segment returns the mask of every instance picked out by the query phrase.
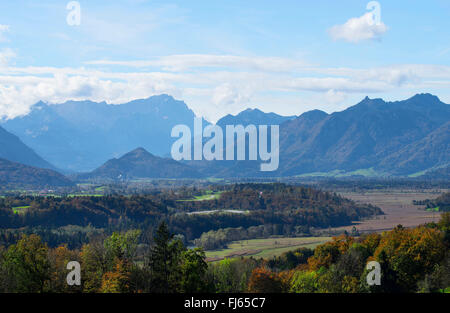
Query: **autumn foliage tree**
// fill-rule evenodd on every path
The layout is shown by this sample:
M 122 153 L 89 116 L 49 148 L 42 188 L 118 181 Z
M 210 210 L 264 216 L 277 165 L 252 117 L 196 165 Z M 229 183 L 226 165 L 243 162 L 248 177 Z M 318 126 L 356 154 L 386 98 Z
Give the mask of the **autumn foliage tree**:
M 40 292 L 41 293 L 46 291 L 46 285 L 49 281 L 51 277 L 50 268 L 50 263 L 48 259 L 48 248 L 46 244 L 42 243 L 41 239 L 33 234 L 29 236 L 25 235 L 14 245 L 11 245 L 3 255 L 3 261 L 1 265 L 2 271 L 5 275 L 9 285 L 7 289 L 12 291 L 30 293 Z
M 283 292 L 286 288 L 283 283 L 281 278 L 275 273 L 271 271 L 265 267 L 261 267 L 254 269 L 249 281 L 248 287 L 248 291 L 252 293 L 279 293 Z
M 66 279 L 68 272 L 67 268 L 67 264 L 72 261 L 80 261 L 79 253 L 80 252 L 68 249 L 67 245 L 63 245 L 56 248 L 49 250 L 49 254 L 48 256 L 50 264 L 51 269 L 50 273 L 49 288 L 52 292 L 66 293 L 71 292 L 82 292 L 82 287 L 74 286 L 69 286 L 66 281 Z
M 105 273 L 102 278 L 102 284 L 99 292 L 106 293 L 125 293 L 129 292 L 129 287 L 130 275 L 129 268 L 123 260 L 117 260 L 113 270 Z
M 398 227 L 393 230 L 384 234 L 374 254 L 375 259 L 386 262 L 392 270 L 396 272 L 398 276 L 397 284 L 408 291 L 414 291 L 418 280 L 422 279 L 425 275 L 433 270 L 434 266 L 442 261 L 446 250 L 442 239 L 442 234 L 439 230 L 425 227 L 419 227 L 412 229 L 407 229 Z
M 312 257 L 307 260 L 311 270 L 317 270 L 323 267 L 327 268 L 331 266 L 331 264 L 336 263 L 340 255 L 346 252 L 354 241 L 354 238 L 346 235 L 342 235 L 338 237 L 333 237 L 332 241 L 326 243 L 317 247 L 316 248 Z

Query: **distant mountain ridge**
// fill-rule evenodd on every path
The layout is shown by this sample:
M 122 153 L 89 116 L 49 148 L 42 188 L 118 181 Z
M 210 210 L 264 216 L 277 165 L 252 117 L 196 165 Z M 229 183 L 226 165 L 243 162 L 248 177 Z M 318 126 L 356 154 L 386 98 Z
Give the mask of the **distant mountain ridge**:
M 99 166 L 108 159 L 122 155 L 135 148 L 141 146 L 157 155 L 167 155 L 174 140 L 170 137 L 172 127 L 180 123 L 192 127 L 195 115 L 183 101 L 179 101 L 168 95 L 159 95 L 118 105 L 88 101 L 71 101 L 61 104 L 48 104 L 40 102 L 33 106 L 31 111 L 28 115 L 4 121 L 3 126 L 8 130 L 18 135 L 24 142 L 57 167 L 75 171 L 84 171 L 93 169 Z
M 441 102 L 436 96 L 428 94 L 420 94 L 404 101 L 386 102 L 381 99 L 372 99 L 366 98 L 358 104 L 343 111 L 331 114 L 314 125 L 307 141 L 286 145 L 281 144 L 280 159 L 287 160 L 280 172 L 284 174 L 296 175 L 303 173 L 320 171 L 321 172 L 339 169 L 350 171 L 361 169 L 372 168 L 398 175 L 402 175 L 432 167 L 449 161 L 448 153 L 445 161 L 441 156 L 421 163 L 415 162 L 414 166 L 405 167 L 400 159 L 393 157 L 409 145 L 418 144 L 433 132 L 437 130 L 450 120 L 450 105 Z M 429 150 L 428 154 L 442 154 L 434 149 L 449 149 L 450 140 L 441 138 L 441 144 Z M 292 136 L 293 132 L 286 132 L 288 124 L 282 126 L 281 138 Z M 294 134 L 300 137 L 304 131 L 297 128 L 298 132 Z
M 82 102 L 68 102 L 63 105 L 38 104 L 29 116 L 7 121 L 4 125 L 15 130 L 36 147 L 59 160 L 59 164 L 73 165 L 73 168 L 89 168 L 98 163 L 95 170 L 89 173 L 93 177 L 115 178 L 121 175 L 144 178 L 225 177 L 297 176 L 313 173 L 332 173 L 336 171 L 358 175 L 390 175 L 409 176 L 448 167 L 450 163 L 450 106 L 431 94 L 418 94 L 406 100 L 391 102 L 367 97 L 357 104 L 342 111 L 330 114 L 317 110 L 306 112 L 299 116 L 281 116 L 274 113 L 265 113 L 257 109 L 248 109 L 236 115 L 226 115 L 216 123 L 220 126 L 231 124 L 280 125 L 280 163 L 277 171 L 261 173 L 259 169 L 261 161 L 200 161 L 178 162 L 156 156 L 167 155 L 172 143 L 178 138 L 169 138 L 173 124 L 184 124 L 191 128 L 195 115 L 184 103 L 166 95 L 157 96 L 116 106 L 104 103 Z
M 55 169 L 55 167 L 41 157 L 34 151 L 26 145 L 16 136 L 6 131 L 4 128 L 0 127 L 0 158 L 8 160 L 14 162 L 20 163 L 31 166 L 50 169 Z
M 266 113 L 258 109 L 250 109 L 250 108 L 243 111 L 236 115 L 229 114 L 220 119 L 216 124 L 220 126 L 231 125 L 241 125 L 246 126 L 250 124 L 257 125 L 279 125 L 287 121 L 295 118 L 297 116 L 282 116 L 275 113 Z
M 404 176 L 448 165 L 450 161 L 450 140 L 449 136 L 450 106 L 440 101 L 438 97 L 428 94 L 419 94 L 405 101 L 387 102 L 381 99 L 371 99 L 367 97 L 359 103 L 343 111 L 330 114 L 316 110 L 305 113 L 294 119 L 287 120 L 280 125 L 280 165 L 277 171 L 263 173 L 259 171 L 259 161 L 245 161 L 241 162 L 219 161 L 213 162 L 209 167 L 197 162 L 199 169 L 206 175 L 229 177 L 294 176 L 312 173 L 329 173 L 337 170 L 360 175 L 365 172 L 369 175 L 397 175 Z

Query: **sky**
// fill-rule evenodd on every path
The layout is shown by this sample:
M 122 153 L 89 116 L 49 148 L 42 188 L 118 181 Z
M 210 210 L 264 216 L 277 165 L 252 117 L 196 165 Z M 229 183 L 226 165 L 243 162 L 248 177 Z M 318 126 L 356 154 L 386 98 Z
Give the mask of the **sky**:
M 280 0 L 276 1 L 256 0 L 163 0 L 88 0 L 70 1 L 0 0 L 0 118 L 11 118 L 28 113 L 35 102 L 61 103 L 70 100 L 91 100 L 117 104 L 165 93 L 184 101 L 197 114 L 213 122 L 226 114 L 235 114 L 247 108 L 254 108 L 285 115 L 296 115 L 318 108 L 329 113 L 342 110 L 357 103 L 367 96 L 391 101 L 407 99 L 417 93 L 431 93 L 450 104 L 450 0 L 367 1 L 351 0 L 332 1 Z

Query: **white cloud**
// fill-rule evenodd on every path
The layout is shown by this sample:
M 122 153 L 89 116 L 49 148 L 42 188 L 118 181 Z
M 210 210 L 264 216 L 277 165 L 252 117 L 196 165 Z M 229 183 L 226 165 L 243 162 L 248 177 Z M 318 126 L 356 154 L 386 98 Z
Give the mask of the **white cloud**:
M 250 99 L 250 95 L 246 93 L 250 90 L 246 90 L 242 88 L 238 88 L 233 86 L 229 83 L 224 83 L 213 89 L 212 95 L 212 101 L 215 106 L 215 110 L 230 112 L 236 112 L 240 111 L 243 107 L 249 103 Z
M 0 68 L 6 67 L 10 62 L 10 60 L 14 58 L 16 55 L 10 48 L 6 48 L 1 50 L 0 51 Z
M 33 67 L 15 67 L 7 64 L 14 55 L 12 51 L 5 50 L 0 56 L 0 62 L 3 66 L 0 72 L 0 117 L 5 116 L 10 118 L 27 113 L 31 105 L 41 100 L 53 103 L 60 103 L 69 100 L 82 100 L 103 101 L 116 104 L 163 93 L 167 93 L 186 101 L 196 113 L 205 117 L 213 122 L 224 115 L 230 113 L 234 114 L 248 107 L 268 106 L 273 100 L 271 111 L 286 112 L 302 112 L 306 102 L 310 109 L 312 98 L 318 107 L 340 108 L 356 98 L 378 93 L 382 96 L 395 92 L 411 93 L 432 90 L 445 90 L 450 83 L 450 67 L 439 65 L 406 64 L 372 68 L 331 68 L 303 66 L 297 59 L 257 57 L 229 56 L 218 58 L 214 55 L 200 55 L 198 59 L 190 55 L 169 56 L 151 61 L 151 65 L 145 64 L 149 68 L 140 68 L 141 63 L 108 61 L 108 64 L 126 65 L 124 68 L 111 66 L 106 70 L 103 62 L 92 62 L 81 68 Z M 138 69 L 129 68 L 133 63 Z M 301 99 L 306 93 L 309 99 Z M 298 107 L 293 108 L 293 103 L 298 103 Z M 276 71 L 277 67 L 284 71 Z
M 361 41 L 368 40 L 380 39 L 383 34 L 387 32 L 388 28 L 383 22 L 377 23 L 374 22 L 373 12 L 368 12 L 362 16 L 350 19 L 342 25 L 336 25 L 329 29 L 329 34 L 335 41 L 339 40 L 343 40 L 348 42 L 357 43 Z
M 0 24 L 0 42 L 4 42 L 8 40 L 6 38 L 4 34 L 4 33 L 9 32 L 10 28 L 10 26 L 8 25 L 4 25 Z
M 327 103 L 338 104 L 342 103 L 344 101 L 348 98 L 348 95 L 346 93 L 338 91 L 333 90 L 335 89 L 331 89 L 325 93 L 324 97 Z

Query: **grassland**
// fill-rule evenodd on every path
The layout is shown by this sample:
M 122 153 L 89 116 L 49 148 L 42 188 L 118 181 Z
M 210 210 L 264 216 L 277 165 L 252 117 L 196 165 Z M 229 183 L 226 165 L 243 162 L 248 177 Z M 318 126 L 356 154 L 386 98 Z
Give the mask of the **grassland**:
M 210 200 L 218 199 L 220 196 L 222 192 L 214 192 L 210 190 L 207 190 L 203 195 L 197 196 L 196 196 L 192 199 L 187 199 L 177 200 L 180 201 L 190 202 Z
M 189 215 L 204 214 L 212 214 L 216 213 L 227 214 L 248 214 L 251 212 L 248 210 L 244 210 L 246 211 L 240 210 L 229 210 L 224 209 L 220 210 L 216 210 L 202 211 L 198 211 L 186 213 Z
M 367 168 L 363 169 L 359 169 L 354 171 L 347 172 L 342 170 L 335 170 L 327 172 L 319 172 L 307 173 L 299 175 L 296 176 L 300 178 L 317 177 L 328 177 L 341 178 L 354 176 L 373 177 L 383 177 L 388 176 L 388 173 L 380 172 L 377 171 L 373 168 Z
M 248 257 L 250 256 L 258 258 L 269 258 L 280 255 L 285 252 L 296 249 L 301 247 L 314 248 L 319 245 L 331 240 L 331 237 L 297 237 L 293 238 L 278 238 L 258 239 L 237 241 L 230 243 L 226 249 L 207 251 L 206 252 L 207 261 L 212 262 L 221 260 L 225 258 L 232 258 L 244 256 Z
M 81 194 L 68 194 L 67 197 L 102 197 L 105 195 L 101 194 L 83 194 L 79 193 Z
M 99 187 L 95 188 L 95 191 L 98 192 L 104 192 L 106 187 L 104 186 Z
M 431 212 L 439 212 L 439 208 L 441 207 L 435 207 L 433 208 L 427 208 L 426 211 Z
M 16 214 L 24 214 L 26 210 L 27 209 L 31 206 L 21 206 L 19 207 L 13 207 L 12 209 L 15 215 Z

